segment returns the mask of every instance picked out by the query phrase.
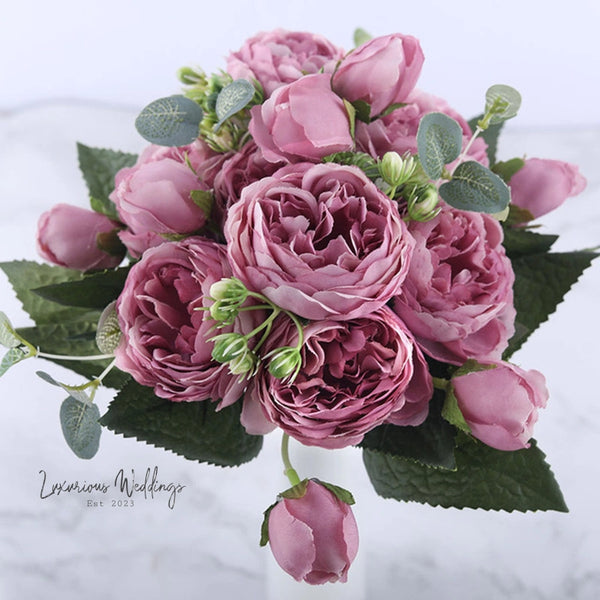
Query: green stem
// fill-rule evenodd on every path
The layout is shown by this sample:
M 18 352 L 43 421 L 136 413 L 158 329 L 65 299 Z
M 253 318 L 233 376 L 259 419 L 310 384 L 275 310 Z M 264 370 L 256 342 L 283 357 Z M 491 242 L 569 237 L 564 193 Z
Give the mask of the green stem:
M 59 360 L 85 361 L 100 360 L 114 358 L 114 354 L 108 354 L 85 356 L 77 356 L 61 355 L 51 354 L 39 351 L 37 351 L 35 355 L 38 357 L 43 358 Z
M 291 464 L 289 456 L 289 434 L 284 433 L 282 437 L 281 452 L 282 459 L 285 468 L 284 473 L 290 482 L 292 486 L 298 485 L 301 481 L 297 473 Z
M 96 379 L 99 383 L 102 383 L 102 381 L 115 365 L 116 363 L 116 358 L 114 358 L 111 362 L 105 369 Z
M 450 381 L 443 378 L 432 377 L 434 388 L 441 390 L 446 391 L 449 389 L 450 385 Z

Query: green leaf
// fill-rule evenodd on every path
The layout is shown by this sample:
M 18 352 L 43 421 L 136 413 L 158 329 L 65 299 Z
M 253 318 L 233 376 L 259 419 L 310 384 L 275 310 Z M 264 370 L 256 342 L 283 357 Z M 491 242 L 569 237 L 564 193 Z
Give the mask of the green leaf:
M 418 426 L 398 426 L 390 424 L 384 424 L 367 433 L 359 446 L 364 449 L 388 456 L 406 459 L 434 467 L 438 467 L 446 469 L 454 469 L 456 465 L 454 457 L 454 445 L 455 429 L 441 415 L 441 409 L 444 399 L 444 392 L 436 389 L 434 397 L 430 403 L 430 412 L 425 422 Z
M 225 86 L 219 93 L 216 101 L 215 110 L 218 120 L 213 130 L 217 131 L 226 120 L 234 115 L 247 106 L 253 99 L 255 92 L 254 86 L 248 81 L 244 79 L 238 79 Z
M 486 92 L 486 96 L 485 115 L 490 114 L 489 123 L 491 125 L 498 124 L 513 117 L 517 114 L 521 104 L 521 95 L 516 89 L 510 86 L 497 84 L 490 87 Z
M 214 403 L 209 401 L 187 402 L 174 402 L 156 397 L 151 389 L 130 381 L 111 403 L 108 410 L 101 418 L 101 424 L 117 433 L 172 451 L 189 459 L 221 466 L 236 466 L 246 462 L 257 456 L 262 446 L 262 436 L 253 436 L 246 433 L 240 422 L 241 402 L 217 411 Z
M 60 267 L 41 264 L 31 261 L 13 261 L 0 263 L 0 268 L 4 271 L 24 309 L 36 323 L 42 324 L 65 320 L 73 320 L 88 312 L 87 310 L 75 308 L 68 308 L 47 300 L 32 291 L 32 289 L 69 281 L 81 280 L 83 276 L 81 272 Z
M 462 148 L 463 132 L 459 124 L 453 119 L 442 113 L 428 113 L 421 119 L 417 133 L 417 139 L 418 155 L 425 172 L 431 179 L 436 180 L 440 178 L 446 165 L 459 157 Z
M 135 122 L 135 126 L 138 132 L 143 138 L 152 143 L 164 146 L 183 146 L 191 143 L 198 137 L 200 124 L 203 118 L 203 112 L 199 104 L 182 95 L 175 95 L 158 99 L 146 106 L 140 113 Z
M 488 126 L 488 128 L 482 131 L 479 135 L 486 143 L 487 147 L 486 151 L 490 165 L 495 165 L 497 152 L 498 141 L 504 122 L 497 124 Z M 471 119 L 468 123 L 470 128 L 473 132 L 476 130 L 477 124 L 483 117 L 483 113 Z
M 9 349 L 2 359 L 0 363 L 0 377 L 6 373 L 9 369 L 11 367 L 24 359 L 29 358 L 33 355 L 27 347 L 14 347 Z
M 372 39 L 372 35 L 362 28 L 358 28 L 354 30 L 353 38 L 354 46 L 356 47 L 360 46 L 365 43 Z
M 506 209 L 510 201 L 510 192 L 508 187 L 500 178 L 478 162 L 470 161 L 459 164 L 455 170 L 451 180 L 440 186 L 439 192 L 443 199 L 456 209 L 490 213 L 499 213 Z
M 503 244 L 506 250 L 507 255 L 512 259 L 532 254 L 547 253 L 558 238 L 558 235 L 539 234 L 523 228 L 519 228 L 505 227 Z
M 98 322 L 95 339 L 98 349 L 104 354 L 109 354 L 113 353 L 119 344 L 122 336 L 116 309 L 116 300 L 107 306 L 102 313 Z
M 587 251 L 580 252 L 531 254 L 512 259 L 512 265 L 515 273 L 514 294 L 514 304 L 517 312 L 516 319 L 516 333 L 510 341 L 504 356 L 505 360 L 521 347 L 532 332 L 552 314 L 565 295 L 598 254 Z
M 517 157 L 507 161 L 503 161 L 495 163 L 491 169 L 495 173 L 500 176 L 505 183 L 509 183 L 513 175 L 517 173 L 525 165 L 525 161 L 522 159 Z
M 115 176 L 120 169 L 134 165 L 137 159 L 137 155 L 106 149 L 89 147 L 77 142 L 77 147 L 79 166 L 89 191 L 91 205 L 92 209 L 113 219 L 119 220 L 117 209 L 109 197 L 115 186 Z
M 90 459 L 97 453 L 102 429 L 98 421 L 100 414 L 99 410 L 96 404 L 88 404 L 81 402 L 73 397 L 69 396 L 62 404 L 60 410 L 60 420 L 63 434 L 67 443 L 71 449 L 79 458 L 86 459 Z
M 82 386 L 73 386 L 62 383 L 56 380 L 49 374 L 43 371 L 36 371 L 36 375 L 48 383 L 61 388 L 69 394 L 72 398 L 81 403 L 89 405 L 92 403 L 90 398 L 85 390 L 79 388 Z
M 364 463 L 374 488 L 379 495 L 401 501 L 414 501 L 434 506 L 464 508 L 481 508 L 488 510 L 522 511 L 551 510 L 568 512 L 560 489 L 549 467 L 545 461 L 545 456 L 531 440 L 531 448 L 512 452 L 505 452 L 491 448 L 475 440 L 466 440 L 455 449 L 457 469 L 453 471 L 430 468 L 414 462 L 367 450 L 363 454 Z
M 32 292 L 46 299 L 64 306 L 71 306 L 92 309 L 102 310 L 119 296 L 122 290 L 129 271 L 129 267 L 123 267 L 115 270 L 110 270 L 86 275 L 81 279 L 34 288 Z
M 14 348 L 19 346 L 22 344 L 22 340 L 17 335 L 10 321 L 5 313 L 0 311 L 0 345 L 1 345 L 7 348 Z
M 342 152 L 329 155 L 323 158 L 323 162 L 331 162 L 343 165 L 351 165 L 359 167 L 364 172 L 367 177 L 373 181 L 380 177 L 379 167 L 375 159 L 374 159 L 368 154 L 360 152 Z

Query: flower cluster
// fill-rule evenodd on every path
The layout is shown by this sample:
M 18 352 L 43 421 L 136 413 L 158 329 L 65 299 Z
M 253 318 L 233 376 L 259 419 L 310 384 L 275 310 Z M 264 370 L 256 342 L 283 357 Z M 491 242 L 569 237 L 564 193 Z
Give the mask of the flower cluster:
M 527 232 L 527 224 L 583 190 L 585 181 L 572 164 L 536 158 L 496 163 L 483 132 L 515 114 L 515 91 L 505 86 L 489 93 L 483 117 L 471 125 L 443 100 L 416 88 L 424 58 L 418 39 L 401 33 L 370 39 L 348 53 L 317 35 L 280 30 L 256 35 L 228 57 L 227 72 L 209 77 L 197 69 L 182 69 L 185 95 L 164 99 L 199 114 L 185 145 L 159 142 L 147 131 L 177 129 L 180 123 L 154 123 L 151 110 L 139 116 L 137 129 L 153 143 L 136 159 L 114 171 L 114 185 L 96 212 L 60 204 L 40 218 L 37 242 L 44 258 L 57 265 L 86 272 L 117 267 L 126 253 L 131 263 L 115 306 L 121 336 L 115 350 L 116 366 L 159 397 L 175 402 L 213 402 L 220 411 L 239 402 L 239 419 L 248 434 L 258 436 L 276 429 L 304 444 L 332 449 L 361 444 L 381 426 L 398 431 L 425 425 L 441 414 L 449 426 L 502 452 L 529 448 L 533 426 L 548 397 L 543 375 L 505 361 L 516 334 L 515 275 L 504 236 Z M 359 540 L 345 491 L 313 480 L 301 481 L 292 475 L 293 493 L 283 494 L 266 519 L 266 537 L 283 569 L 312 584 L 345 579 Z

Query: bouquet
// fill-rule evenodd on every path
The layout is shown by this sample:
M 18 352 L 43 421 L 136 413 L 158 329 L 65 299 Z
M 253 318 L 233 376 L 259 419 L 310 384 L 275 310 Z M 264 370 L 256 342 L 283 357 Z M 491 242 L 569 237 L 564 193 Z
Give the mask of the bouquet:
M 550 397 L 542 373 L 510 363 L 511 357 L 553 311 L 596 255 L 595 249 L 558 253 L 550 251 L 558 236 L 536 233 L 536 220 L 583 190 L 586 182 L 576 166 L 556 160 L 519 157 L 497 161 L 497 141 L 505 121 L 516 116 L 522 98 L 512 86 L 494 85 L 486 91 L 481 114 L 468 122 L 442 99 L 416 88 L 424 58 L 418 39 L 401 33 L 374 38 L 358 29 L 354 49 L 347 53 L 319 35 L 277 30 L 258 34 L 229 55 L 225 71 L 210 75 L 195 67 L 179 70 L 183 93 L 156 100 L 142 110 L 134 126 L 150 144 L 139 156 L 78 144 L 79 166 L 89 190 L 91 210 L 61 203 L 39 218 L 36 244 L 47 264 L 19 260 L 0 264 L 35 326 L 18 329 L 0 312 L 0 343 L 7 348 L 0 373 L 29 358 L 41 357 L 72 369 L 75 378 L 64 383 L 43 370 L 36 373 L 61 391 L 60 422 L 67 444 L 78 457 L 90 460 L 98 450 L 103 428 L 173 451 L 186 458 L 223 467 L 239 466 L 259 456 L 264 435 L 280 429 L 282 462 L 291 487 L 273 491 L 274 503 L 265 510 L 259 543 L 269 545 L 279 565 L 294 578 L 312 584 L 345 581 L 358 549 L 358 527 L 352 512 L 353 495 L 335 483 L 297 474 L 290 458 L 289 441 L 329 449 L 359 446 L 374 490 L 382 497 L 447 506 L 513 511 L 568 510 L 558 485 L 532 435 L 539 413 Z M 116 391 L 103 415 L 94 398 L 101 385 Z

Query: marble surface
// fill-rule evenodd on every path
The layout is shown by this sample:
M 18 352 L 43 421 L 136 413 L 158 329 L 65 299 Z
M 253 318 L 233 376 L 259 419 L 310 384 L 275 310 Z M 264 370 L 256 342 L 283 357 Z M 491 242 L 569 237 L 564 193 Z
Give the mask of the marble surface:
M 98 455 L 90 461 L 77 460 L 63 441 L 57 414 L 63 395 L 34 376 L 36 368 L 75 383 L 78 377 L 40 360 L 14 366 L 0 381 L 0 592 L 1 600 L 133 598 L 246 598 L 281 597 L 283 592 L 268 549 L 257 546 L 262 512 L 285 486 L 278 457 L 279 435 L 271 433 L 259 458 L 238 469 L 221 469 L 189 462 L 171 453 L 104 431 Z M 596 599 L 600 592 L 600 520 L 598 516 L 599 470 L 596 457 L 600 436 L 600 398 L 594 377 L 597 370 L 598 302 L 600 295 L 600 262 L 591 267 L 558 310 L 515 357 L 516 363 L 545 372 L 552 397 L 537 426 L 536 436 L 562 488 L 570 513 L 513 513 L 434 508 L 385 500 L 375 495 L 364 472 L 358 450 L 328 453 L 291 447 L 302 472 L 335 481 L 353 490 L 361 536 L 360 555 L 346 586 L 296 587 L 286 597 L 393 598 L 424 600 L 447 598 L 501 600 Z M 37 259 L 33 235 L 38 215 L 58 202 L 86 205 L 86 190 L 77 168 L 75 142 L 136 152 L 144 145 L 133 129 L 134 112 L 91 104 L 44 104 L 30 109 L 0 114 L 0 260 Z M 557 250 L 597 246 L 600 234 L 600 129 L 520 129 L 510 124 L 499 147 L 501 159 L 524 154 L 567 160 L 579 164 L 589 183 L 587 191 L 544 219 L 543 231 L 561 234 Z M 111 489 L 107 494 L 50 493 L 53 484 L 73 481 L 112 484 L 120 468 L 140 479 L 157 467 L 159 481 L 184 486 L 170 510 L 166 493 L 147 499 L 137 494 L 133 506 L 113 506 L 125 497 Z M 0 307 L 19 327 L 29 323 L 3 274 L 0 278 Z M 98 401 L 103 413 L 110 400 L 110 392 L 102 391 Z M 103 502 L 104 506 L 88 506 L 88 500 Z

